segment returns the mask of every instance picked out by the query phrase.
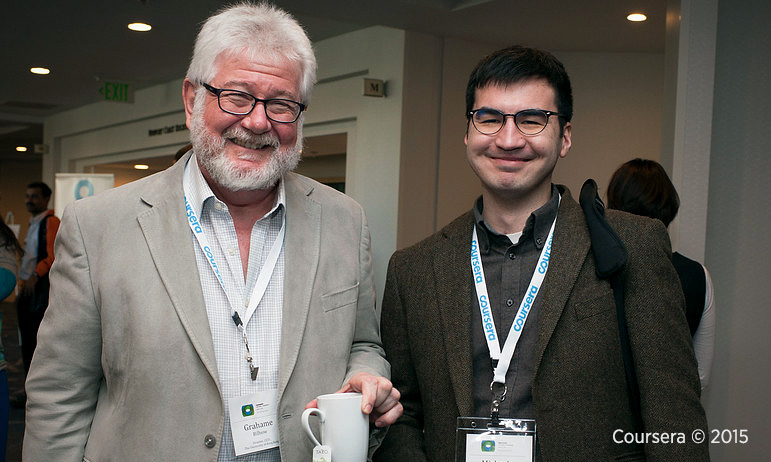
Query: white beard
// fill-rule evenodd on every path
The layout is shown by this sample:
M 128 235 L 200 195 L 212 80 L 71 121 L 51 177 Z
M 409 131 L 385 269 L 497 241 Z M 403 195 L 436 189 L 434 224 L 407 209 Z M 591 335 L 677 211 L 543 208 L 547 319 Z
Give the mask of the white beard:
M 257 135 L 237 125 L 232 126 L 220 136 L 210 133 L 205 126 L 203 118 L 203 109 L 196 104 L 194 108 L 190 129 L 190 136 L 194 151 L 201 164 L 218 185 L 232 192 L 268 189 L 274 187 L 283 174 L 293 170 L 297 165 L 301 157 L 302 141 L 302 121 L 297 121 L 297 141 L 294 146 L 282 148 L 277 137 L 269 133 Z M 226 139 L 236 139 L 238 144 L 256 148 L 269 146 L 273 149 L 264 165 L 260 168 L 250 168 L 240 167 L 231 161 L 225 154 Z M 245 151 L 238 154 L 240 159 L 249 159 L 254 157 Z

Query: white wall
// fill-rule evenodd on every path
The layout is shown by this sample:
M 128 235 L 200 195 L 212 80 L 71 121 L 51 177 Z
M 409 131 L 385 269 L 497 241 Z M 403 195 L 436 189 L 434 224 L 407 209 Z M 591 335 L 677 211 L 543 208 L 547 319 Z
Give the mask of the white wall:
M 378 298 L 382 294 L 388 260 L 396 247 L 399 176 L 399 163 L 401 144 L 403 71 L 404 53 L 404 31 L 382 27 L 372 27 L 322 41 L 314 45 L 319 66 L 318 84 L 306 116 L 304 136 L 310 136 L 342 132 L 348 132 L 347 142 L 346 193 L 358 201 L 365 208 L 370 226 Z M 386 81 L 386 98 L 363 96 L 364 77 Z
M 704 397 L 711 429 L 747 429 L 749 442 L 745 444 L 711 444 L 712 461 L 767 461 L 771 450 L 769 434 L 771 367 L 768 355 L 771 350 L 771 335 L 767 332 L 771 321 L 770 299 L 771 247 L 767 236 L 771 226 L 771 202 L 768 191 L 768 180 L 771 175 L 771 151 L 766 139 L 771 123 L 771 92 L 768 85 L 771 80 L 771 29 L 766 25 L 771 16 L 771 3 L 766 0 L 745 0 L 740 9 L 728 2 L 720 1 L 718 7 L 717 44 L 709 183 L 709 207 L 706 230 L 706 265 L 712 273 L 717 303 L 717 323 L 716 350 L 711 383 Z
M 572 135 L 572 148 L 566 157 L 558 162 L 554 177 L 555 182 L 567 185 L 576 199 L 585 180 L 590 177 L 595 179 L 603 199 L 612 173 L 624 162 L 639 157 L 659 161 L 661 156 L 662 98 L 664 79 L 664 59 L 663 54 L 566 52 L 555 51 L 555 55 L 562 61 L 571 79 L 574 98 L 574 111 Z
M 715 47 L 718 11 L 718 0 L 671 0 L 668 6 L 667 35 L 667 95 L 673 99 L 665 101 L 666 130 L 672 129 L 672 135 L 665 139 L 663 145 L 664 152 L 671 164 L 665 164 L 680 197 L 680 209 L 677 217 L 669 227 L 673 248 L 698 261 L 704 261 L 710 164 L 710 137 L 712 120 L 715 64 Z M 676 15 L 681 21 L 670 21 Z M 669 54 L 676 55 L 673 59 Z
M 153 136 L 149 136 L 149 130 L 185 124 L 185 119 L 181 93 L 182 79 L 136 91 L 134 104 L 100 102 L 63 112 L 47 118 L 44 125 L 45 142 L 49 147 L 49 154 L 44 155 L 43 176 L 53 184 L 54 173 L 80 173 L 84 165 L 128 160 L 134 158 L 171 155 L 188 142 L 189 135 L 187 129 Z

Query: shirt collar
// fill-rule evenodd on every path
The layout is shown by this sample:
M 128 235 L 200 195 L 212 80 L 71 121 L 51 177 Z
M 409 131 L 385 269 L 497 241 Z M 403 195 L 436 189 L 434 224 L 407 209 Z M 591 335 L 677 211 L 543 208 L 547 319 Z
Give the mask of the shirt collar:
M 548 202 L 533 212 L 528 218 L 525 225 L 521 239 L 529 238 L 533 239 L 533 243 L 537 249 L 541 249 L 545 243 L 552 224 L 557 214 L 559 206 L 559 191 L 553 183 L 551 189 L 551 197 Z M 490 239 L 495 239 L 502 238 L 508 241 L 508 237 L 499 233 L 487 225 L 483 218 L 483 198 L 481 195 L 475 202 L 473 209 L 474 216 L 477 227 L 480 251 L 485 254 L 489 253 L 490 249 Z
M 185 166 L 183 184 L 184 193 L 191 206 L 196 213 L 198 217 L 202 217 L 204 204 L 210 199 L 214 201 L 223 203 L 217 199 L 204 177 L 199 166 L 194 152 L 189 158 Z M 279 180 L 276 194 L 272 208 L 265 216 L 273 214 L 279 207 L 286 208 L 286 202 L 284 180 L 283 175 Z
M 34 216 L 30 219 L 30 224 L 34 224 L 39 222 L 43 220 L 43 218 L 52 213 L 51 209 L 48 209 Z

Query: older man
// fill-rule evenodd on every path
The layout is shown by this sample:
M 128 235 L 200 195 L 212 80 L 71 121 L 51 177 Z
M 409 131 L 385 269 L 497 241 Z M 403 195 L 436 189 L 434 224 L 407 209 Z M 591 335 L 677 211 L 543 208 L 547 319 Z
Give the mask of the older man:
M 312 447 L 300 428 L 303 408 L 319 394 L 351 390 L 363 392 L 362 409 L 379 428 L 393 422 L 401 413 L 398 393 L 388 380 L 389 368 L 380 343 L 367 222 L 362 208 L 351 199 L 310 179 L 291 173 L 300 158 L 302 118 L 314 83 L 316 63 L 309 40 L 294 18 L 271 6 L 242 4 L 225 10 L 208 19 L 199 34 L 182 92 L 193 150 L 165 172 L 74 204 L 65 211 L 51 280 L 53 301 L 40 331 L 39 344 L 27 384 L 29 397 L 24 448 L 24 461 L 139 460 L 232 461 L 298 461 L 311 459 Z M 256 423 L 269 433 L 244 432 L 232 422 L 242 420 L 254 407 Z

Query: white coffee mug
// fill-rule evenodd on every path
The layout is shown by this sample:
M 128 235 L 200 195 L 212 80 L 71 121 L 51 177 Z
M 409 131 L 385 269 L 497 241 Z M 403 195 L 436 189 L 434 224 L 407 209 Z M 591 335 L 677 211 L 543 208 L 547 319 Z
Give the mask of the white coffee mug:
M 333 462 L 366 462 L 368 453 L 369 433 L 369 423 L 368 416 L 362 412 L 362 393 L 338 393 L 322 395 L 317 398 L 319 408 L 309 408 L 304 411 L 301 418 L 302 426 L 315 445 L 325 445 L 330 447 Z M 309 416 L 315 414 L 320 418 L 321 443 L 316 437 L 310 427 Z

